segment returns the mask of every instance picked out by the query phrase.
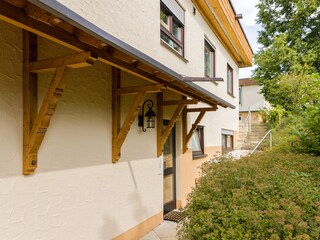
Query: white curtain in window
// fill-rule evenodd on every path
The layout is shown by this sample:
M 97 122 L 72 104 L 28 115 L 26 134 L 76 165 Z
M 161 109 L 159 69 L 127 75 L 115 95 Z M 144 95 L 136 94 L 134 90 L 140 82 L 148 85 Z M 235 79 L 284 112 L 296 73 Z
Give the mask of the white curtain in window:
M 199 136 L 198 131 L 195 131 L 192 137 L 192 150 L 195 151 L 201 151 L 202 149 L 201 150 L 201 145 Z

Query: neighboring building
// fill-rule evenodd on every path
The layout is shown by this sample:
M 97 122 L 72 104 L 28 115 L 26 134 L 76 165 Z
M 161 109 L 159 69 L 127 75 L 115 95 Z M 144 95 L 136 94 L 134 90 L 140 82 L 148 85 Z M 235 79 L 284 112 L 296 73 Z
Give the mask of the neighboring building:
M 0 210 L 0 239 L 34 240 L 49 239 L 137 239 L 162 222 L 164 212 L 184 206 L 199 174 L 199 166 L 224 149 L 232 148 L 237 139 L 239 126 L 238 117 L 238 73 L 240 68 L 252 65 L 252 51 L 229 0 L 208 1 L 200 0 L 125 1 L 45 0 L 9 0 L 0 2 Z M 155 112 L 156 129 L 142 127 L 154 125 Z M 148 117 L 136 117 L 144 112 Z
M 263 122 L 261 111 L 265 109 L 269 106 L 260 92 L 261 88 L 262 87 L 257 84 L 257 82 L 253 80 L 248 78 L 243 78 L 245 79 L 239 79 L 239 117 L 240 123 L 244 123 L 244 122 L 249 120 L 248 117 L 249 115 L 250 119 L 250 123 L 253 124 L 259 124 Z

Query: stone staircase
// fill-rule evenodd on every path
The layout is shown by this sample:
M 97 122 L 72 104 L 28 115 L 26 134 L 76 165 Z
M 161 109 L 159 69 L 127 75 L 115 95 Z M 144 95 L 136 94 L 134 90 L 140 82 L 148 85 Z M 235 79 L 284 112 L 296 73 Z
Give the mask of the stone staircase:
M 239 131 L 239 137 L 238 142 L 237 149 L 246 150 L 253 150 L 256 145 L 257 145 L 267 132 L 268 131 L 267 127 L 263 124 L 253 124 L 251 127 L 251 132 L 248 132 L 248 128 L 243 124 L 240 124 Z

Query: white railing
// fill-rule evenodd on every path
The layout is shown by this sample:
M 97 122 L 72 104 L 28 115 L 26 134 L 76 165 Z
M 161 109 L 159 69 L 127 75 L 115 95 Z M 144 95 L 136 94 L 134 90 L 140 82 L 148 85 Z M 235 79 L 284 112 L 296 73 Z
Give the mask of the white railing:
M 247 132 L 251 132 L 251 111 L 249 106 L 248 110 L 248 114 L 244 121 L 244 125 L 247 129 Z
M 253 154 L 263 142 L 267 137 L 269 134 L 270 138 L 270 148 L 272 148 L 272 130 L 269 130 L 265 135 L 256 146 L 251 152 L 250 154 Z
M 267 104 L 266 104 L 267 102 L 263 100 L 261 100 L 252 105 L 248 107 L 248 114 L 245 119 L 244 121 L 244 125 L 247 129 L 247 132 L 251 132 L 252 118 L 252 116 L 251 111 L 254 110 L 260 110 L 265 109 L 267 108 Z M 262 109 L 261 107 L 262 105 Z

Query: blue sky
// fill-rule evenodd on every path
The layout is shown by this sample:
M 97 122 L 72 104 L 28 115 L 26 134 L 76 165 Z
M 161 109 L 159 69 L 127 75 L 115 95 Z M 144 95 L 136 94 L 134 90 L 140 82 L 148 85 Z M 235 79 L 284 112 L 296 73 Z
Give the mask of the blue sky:
M 244 30 L 252 48 L 254 52 L 258 51 L 259 46 L 257 42 L 258 32 L 259 28 L 260 29 L 259 25 L 257 25 L 255 21 L 258 10 L 255 6 L 259 3 L 259 0 L 232 0 L 232 3 L 237 13 L 241 13 L 243 15 L 243 19 L 240 20 L 242 26 Z M 246 78 L 251 76 L 251 71 L 255 68 L 253 67 L 249 68 L 244 68 L 240 69 L 239 78 Z

